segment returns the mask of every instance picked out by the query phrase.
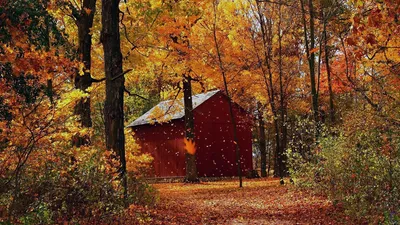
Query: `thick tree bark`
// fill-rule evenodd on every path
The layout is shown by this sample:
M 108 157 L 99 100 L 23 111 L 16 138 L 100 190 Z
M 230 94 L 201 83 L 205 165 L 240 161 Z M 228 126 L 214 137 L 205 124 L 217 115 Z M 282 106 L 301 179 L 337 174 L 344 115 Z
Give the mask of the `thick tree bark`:
M 192 98 L 191 77 L 189 76 L 184 76 L 183 82 L 184 98 L 185 125 L 185 138 L 189 141 L 194 142 L 194 126 L 193 107 Z M 199 182 L 198 175 L 197 177 L 196 157 L 195 153 L 193 154 L 188 153 L 190 152 L 186 152 L 186 173 L 185 182 Z
M 76 25 L 78 29 L 78 41 L 79 39 L 78 55 L 80 62 L 83 63 L 83 75 L 80 75 L 78 70 L 74 80 L 75 88 L 84 91 L 92 85 L 91 70 L 91 58 L 92 36 L 90 33 L 90 29 L 92 28 L 93 24 L 93 20 L 96 8 L 96 0 L 84 0 L 82 4 L 82 8 L 80 14 L 75 16 Z M 78 115 L 82 127 L 92 127 L 90 97 L 86 97 L 81 99 L 75 107 L 74 111 L 76 115 Z M 74 138 L 73 145 L 78 146 L 90 144 L 90 138 L 86 136 L 81 136 L 78 135 Z
M 261 163 L 260 161 L 261 167 L 261 177 L 267 177 L 267 170 L 266 172 L 267 166 L 266 146 L 265 131 L 265 125 L 263 116 L 262 107 L 261 103 L 259 101 L 258 106 L 258 114 L 259 134 L 259 146 L 261 157 Z
M 120 162 L 120 166 L 119 171 L 124 189 L 124 198 L 126 204 L 127 196 L 127 183 L 126 170 L 125 147 L 124 124 L 124 113 L 123 109 L 124 91 L 124 85 L 125 77 L 120 75 L 123 74 L 122 61 L 122 57 L 120 45 L 119 18 L 119 4 L 120 0 L 102 0 L 102 24 L 101 41 L 103 45 L 106 82 L 106 97 L 104 107 L 105 133 L 106 143 L 107 149 L 114 151 L 119 158 Z

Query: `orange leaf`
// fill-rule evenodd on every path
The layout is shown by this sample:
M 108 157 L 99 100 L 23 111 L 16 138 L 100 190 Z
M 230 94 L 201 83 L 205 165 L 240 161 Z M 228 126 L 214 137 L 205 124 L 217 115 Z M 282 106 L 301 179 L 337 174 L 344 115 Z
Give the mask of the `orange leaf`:
M 85 11 L 87 15 L 90 15 L 92 10 L 88 8 L 84 8 L 84 12 Z
M 313 53 L 314 53 L 318 51 L 318 48 L 314 48 L 310 50 L 310 54 Z
M 196 151 L 196 149 L 195 142 L 192 140 L 186 139 L 185 137 L 184 142 L 185 146 L 185 150 L 186 150 L 188 154 L 194 155 Z
M 349 45 L 351 45 L 355 46 L 356 45 L 356 41 L 352 38 L 347 38 L 346 41 Z

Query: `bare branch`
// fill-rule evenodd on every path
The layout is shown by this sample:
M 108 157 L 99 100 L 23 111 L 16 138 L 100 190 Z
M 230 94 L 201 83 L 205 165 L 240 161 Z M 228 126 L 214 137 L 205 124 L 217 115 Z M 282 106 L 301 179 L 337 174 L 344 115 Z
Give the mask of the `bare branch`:
M 182 88 L 179 86 L 179 82 L 178 85 L 178 90 L 175 96 L 174 95 L 174 99 L 173 99 L 171 104 L 165 112 L 165 115 L 167 115 L 171 109 L 175 102 Z
M 98 83 L 102 82 L 106 80 L 106 78 L 97 79 L 93 78 L 91 78 L 91 82 L 94 83 Z
M 113 81 L 119 78 L 132 71 L 134 69 L 129 69 L 125 71 L 119 75 L 118 75 L 115 77 L 110 80 Z
M 144 100 L 148 101 L 150 100 L 140 95 L 135 93 L 131 93 L 130 91 L 125 88 L 127 87 L 124 87 L 124 91 L 130 96 L 138 97 Z

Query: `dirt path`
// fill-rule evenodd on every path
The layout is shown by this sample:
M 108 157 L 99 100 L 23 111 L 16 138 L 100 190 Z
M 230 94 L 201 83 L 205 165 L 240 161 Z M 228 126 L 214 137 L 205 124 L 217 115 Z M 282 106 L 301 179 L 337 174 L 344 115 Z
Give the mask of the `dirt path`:
M 156 184 L 155 187 L 160 191 L 160 201 L 157 207 L 148 211 L 151 221 L 146 222 L 149 224 L 341 224 L 344 216 L 340 216 L 329 201 L 323 198 L 314 196 L 310 194 L 294 190 L 290 185 L 282 187 L 277 179 L 258 179 L 256 180 L 245 180 L 243 189 L 238 189 L 238 181 L 226 181 L 210 182 L 198 184 L 184 184 L 180 183 L 164 184 Z

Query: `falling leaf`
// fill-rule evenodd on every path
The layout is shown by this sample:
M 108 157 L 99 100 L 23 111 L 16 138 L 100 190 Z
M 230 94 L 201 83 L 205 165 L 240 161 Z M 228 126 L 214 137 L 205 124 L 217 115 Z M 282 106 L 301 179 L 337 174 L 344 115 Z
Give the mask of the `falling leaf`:
M 196 149 L 195 142 L 193 140 L 187 139 L 185 138 L 184 140 L 185 148 L 188 154 L 194 155 L 196 151 Z
M 85 11 L 87 15 L 90 15 L 92 11 L 92 10 L 88 8 L 84 8 L 84 12 Z

